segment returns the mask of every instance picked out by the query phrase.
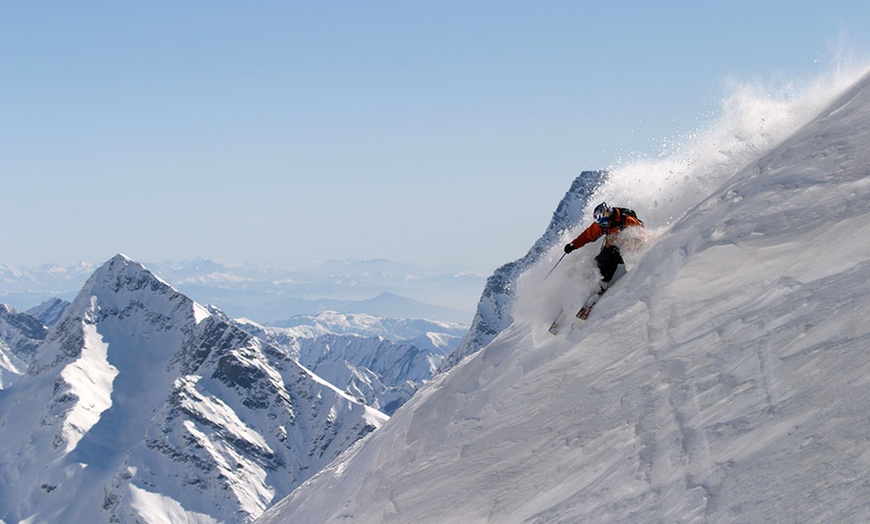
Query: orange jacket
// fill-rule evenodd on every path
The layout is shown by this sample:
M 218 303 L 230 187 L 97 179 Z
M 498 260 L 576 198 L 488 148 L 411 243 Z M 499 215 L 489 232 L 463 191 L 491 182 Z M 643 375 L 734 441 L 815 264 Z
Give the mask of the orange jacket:
M 614 246 L 619 232 L 626 227 L 638 226 L 642 227 L 643 223 L 639 220 L 627 214 L 624 218 L 624 225 L 621 224 L 620 210 L 613 208 L 614 216 L 609 222 L 609 225 L 605 227 L 600 226 L 597 222 L 593 223 L 570 243 L 576 249 L 595 241 L 603 235 L 606 235 L 604 247 L 609 247 Z

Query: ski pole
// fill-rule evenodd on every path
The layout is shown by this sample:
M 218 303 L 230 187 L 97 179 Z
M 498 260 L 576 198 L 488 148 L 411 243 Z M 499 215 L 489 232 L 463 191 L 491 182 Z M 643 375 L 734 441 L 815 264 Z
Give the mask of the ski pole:
M 548 273 L 545 278 L 545 280 L 550 276 L 559 264 L 564 258 L 567 254 L 568 253 L 564 253 Z

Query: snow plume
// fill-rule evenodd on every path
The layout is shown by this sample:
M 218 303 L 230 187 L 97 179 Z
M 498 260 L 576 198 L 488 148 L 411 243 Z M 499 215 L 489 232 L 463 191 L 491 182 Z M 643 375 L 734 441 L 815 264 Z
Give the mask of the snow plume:
M 562 246 L 592 222 L 592 211 L 599 202 L 605 201 L 611 205 L 634 209 L 645 223 L 647 236 L 632 249 L 622 251 L 629 272 L 646 250 L 678 220 L 707 196 L 716 191 L 740 170 L 753 162 L 812 120 L 846 88 L 859 80 L 868 69 L 855 66 L 839 66 L 832 72 L 808 81 L 778 81 L 772 86 L 756 82 L 728 81 L 717 119 L 692 133 L 662 142 L 662 149 L 657 158 L 636 158 L 608 168 L 608 175 L 589 202 L 577 229 L 566 232 L 563 238 L 540 263 L 521 277 L 514 318 L 529 319 L 535 327 L 535 340 L 546 340 L 547 334 L 545 327 L 563 310 L 575 310 L 596 287 L 600 276 L 593 262 L 601 241 L 565 257 L 551 276 L 546 277 L 562 255 Z
M 592 207 L 600 201 L 636 209 L 648 226 L 657 227 L 669 225 L 714 191 L 738 171 L 784 140 L 813 119 L 842 91 L 859 80 L 867 68 L 839 68 L 834 72 L 806 81 L 778 81 L 772 87 L 758 82 L 742 83 L 735 80 L 728 81 L 717 119 L 692 133 L 663 142 L 661 152 L 656 159 L 635 159 L 609 168 L 610 176 L 597 192 L 597 197 L 585 212 L 591 220 Z

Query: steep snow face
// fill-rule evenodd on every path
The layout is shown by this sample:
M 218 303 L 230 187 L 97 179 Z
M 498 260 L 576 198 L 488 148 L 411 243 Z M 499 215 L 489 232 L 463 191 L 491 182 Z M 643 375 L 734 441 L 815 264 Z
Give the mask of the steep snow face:
M 787 130 L 802 119 L 808 123 L 778 145 L 761 139 L 767 150 L 743 151 L 748 162 L 741 167 L 724 158 L 721 172 L 714 161 L 702 182 L 675 181 L 671 196 L 648 186 L 638 191 L 658 193 L 661 207 L 648 213 L 658 241 L 631 261 L 630 271 L 606 293 L 587 323 L 552 338 L 546 334 L 549 312 L 534 308 L 541 286 L 521 285 L 514 323 L 485 348 L 420 391 L 382 429 L 267 512 L 258 522 L 628 522 L 864 521 L 870 519 L 870 499 L 867 406 L 870 401 L 870 324 L 870 241 L 870 79 L 865 78 L 811 118 L 802 113 L 783 125 Z M 580 269 L 557 273 L 555 290 L 586 274 Z M 615 170 L 605 190 L 618 197 L 626 175 Z M 523 278 L 539 284 L 547 267 L 534 267 Z M 575 261 L 587 263 L 594 252 Z
M 108 361 L 108 345 L 92 323 L 85 323 L 82 330 L 83 338 L 81 352 L 78 358 L 65 366 L 59 374 L 59 383 L 67 384 L 63 395 L 78 400 L 71 403 L 65 415 L 65 420 L 58 435 L 63 443 L 63 452 L 68 453 L 76 449 L 80 439 L 94 427 L 105 410 L 112 406 L 113 381 L 118 374 L 118 369 Z
M 515 300 L 517 283 L 521 274 L 542 260 L 555 245 L 562 245 L 566 234 L 577 226 L 584 210 L 589 204 L 591 196 L 607 175 L 604 171 L 587 171 L 580 174 L 573 182 L 570 188 L 560 202 L 545 232 L 524 257 L 500 267 L 488 278 L 470 329 L 461 342 L 446 356 L 441 369 L 449 369 L 490 342 L 513 321 L 513 311 Z
M 0 389 L 7 388 L 19 378 L 26 371 L 26 363 L 16 356 L 14 352 L 9 347 L 6 342 L 0 339 Z
M 357 402 L 309 372 L 284 353 L 216 317 L 131 260 L 119 254 L 96 271 L 38 349 L 28 372 L 0 396 L 0 511 L 0 521 L 69 522 L 245 522 L 257 517 L 276 497 L 282 497 L 342 451 L 385 421 L 386 416 Z

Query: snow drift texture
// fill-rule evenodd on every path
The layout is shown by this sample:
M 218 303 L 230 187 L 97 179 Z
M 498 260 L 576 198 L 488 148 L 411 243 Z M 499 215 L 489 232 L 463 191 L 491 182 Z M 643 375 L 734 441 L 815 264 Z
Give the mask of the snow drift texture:
M 543 280 L 558 251 L 522 276 L 513 323 L 489 345 L 425 387 L 385 425 L 264 514 L 258 522 L 759 522 L 764 521 L 853 522 L 870 520 L 870 426 L 867 418 L 870 390 L 870 192 L 870 81 L 866 78 L 844 91 L 841 79 L 807 88 L 792 98 L 777 100 L 740 89 L 727 99 L 722 120 L 658 162 L 636 162 L 614 170 L 596 196 L 639 210 L 652 231 L 648 247 L 627 257 L 628 273 L 607 292 L 586 324 L 550 339 L 545 330 L 561 306 L 575 308 L 581 294 L 595 284 L 591 261 L 597 247 L 585 247 L 566 268 Z

